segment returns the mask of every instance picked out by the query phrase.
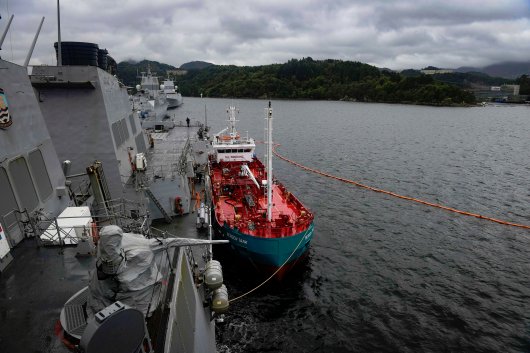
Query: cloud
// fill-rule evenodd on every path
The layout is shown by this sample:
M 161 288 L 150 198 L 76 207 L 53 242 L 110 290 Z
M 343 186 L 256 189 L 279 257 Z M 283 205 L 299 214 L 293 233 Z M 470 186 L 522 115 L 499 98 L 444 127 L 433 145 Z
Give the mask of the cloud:
M 245 0 L 225 2 L 213 0 L 198 1 L 194 0 L 95 0 L 89 1 L 61 0 L 61 24 L 62 40 L 93 42 L 104 48 L 118 61 L 129 59 L 153 59 L 177 66 L 191 60 L 204 60 L 219 64 L 254 65 L 284 62 L 291 58 L 312 57 L 316 59 L 333 58 L 366 62 L 374 65 L 396 69 L 417 68 L 432 65 L 440 67 L 479 66 L 507 60 L 530 60 L 530 10 L 528 1 L 520 0 L 497 1 L 493 0 L 447 0 L 443 2 L 431 0 L 362 1 L 354 0 Z M 0 31 L 5 27 L 9 14 L 14 13 L 15 18 L 0 55 L 4 58 L 21 64 L 24 60 L 42 15 L 46 20 L 30 64 L 55 64 L 53 44 L 57 39 L 56 0 L 0 0 Z

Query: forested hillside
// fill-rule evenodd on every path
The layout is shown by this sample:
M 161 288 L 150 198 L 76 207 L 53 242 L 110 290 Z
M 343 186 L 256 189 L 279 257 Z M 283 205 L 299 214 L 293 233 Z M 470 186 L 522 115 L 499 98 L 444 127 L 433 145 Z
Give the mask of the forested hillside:
M 314 60 L 309 57 L 299 60 L 293 59 L 284 64 L 278 64 L 250 67 L 224 66 L 211 66 L 201 70 L 190 70 L 186 76 L 179 77 L 178 84 L 183 95 L 188 96 L 198 96 L 202 94 L 209 97 L 262 98 L 307 99 L 353 100 L 371 102 L 397 102 L 434 105 L 473 104 L 475 100 L 472 94 L 453 85 L 436 81 L 430 76 L 406 77 L 394 72 L 379 69 L 373 66 L 357 62 L 334 60 Z
M 187 74 L 176 78 L 176 83 L 184 96 L 198 96 L 203 95 L 209 97 L 257 98 L 348 100 L 368 102 L 404 103 L 438 105 L 464 105 L 476 103 L 473 94 L 453 84 L 436 80 L 431 76 L 421 74 L 409 76 L 386 70 L 381 70 L 365 63 L 337 60 L 314 60 L 309 57 L 300 60 L 296 59 L 289 60 L 287 63 L 248 67 L 241 67 L 229 65 L 213 65 L 197 70 L 190 69 Z M 138 83 L 137 72 L 146 71 L 148 60 L 137 63 L 121 62 L 118 66 L 118 75 L 125 84 L 133 87 Z M 175 70 L 173 66 L 150 61 L 151 70 L 163 78 L 168 70 Z

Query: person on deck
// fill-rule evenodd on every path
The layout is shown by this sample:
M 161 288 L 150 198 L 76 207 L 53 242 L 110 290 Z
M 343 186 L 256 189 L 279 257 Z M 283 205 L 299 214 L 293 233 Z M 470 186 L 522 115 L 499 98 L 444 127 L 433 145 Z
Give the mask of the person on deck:
M 193 209 L 194 211 L 196 210 L 198 211 L 200 207 L 201 201 L 201 197 L 199 192 L 196 192 L 195 195 L 195 204 Z
M 190 125 L 190 120 L 188 116 L 186 119 L 187 126 L 189 129 Z

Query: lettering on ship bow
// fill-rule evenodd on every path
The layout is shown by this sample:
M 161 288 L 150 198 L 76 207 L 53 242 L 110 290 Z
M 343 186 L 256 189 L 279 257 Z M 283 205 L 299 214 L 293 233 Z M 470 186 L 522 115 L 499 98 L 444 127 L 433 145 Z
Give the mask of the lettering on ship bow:
M 5 129 L 12 125 L 12 119 L 10 113 L 9 114 L 8 103 L 7 98 L 2 88 L 0 88 L 0 129 Z

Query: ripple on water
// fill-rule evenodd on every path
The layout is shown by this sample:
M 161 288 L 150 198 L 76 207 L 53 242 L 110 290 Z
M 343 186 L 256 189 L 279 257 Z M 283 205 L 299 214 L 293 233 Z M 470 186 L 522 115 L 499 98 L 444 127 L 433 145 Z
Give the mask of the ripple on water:
M 469 218 L 391 198 L 304 172 L 284 162 L 274 160 L 275 175 L 315 213 L 315 235 L 308 260 L 299 272 L 288 278 L 282 286 L 268 285 L 231 307 L 225 325 L 218 328 L 219 352 L 431 352 L 446 351 L 517 352 L 530 351 L 530 297 L 529 232 Z M 275 112 L 275 140 L 281 144 L 278 152 L 303 164 L 378 187 L 477 213 L 522 223 L 530 224 L 528 180 L 530 153 L 530 121 L 527 107 L 459 109 L 337 102 L 303 102 L 273 101 Z M 262 111 L 266 101 L 240 100 L 240 129 L 258 138 L 262 136 Z M 231 295 L 244 292 L 259 282 L 240 268 L 223 262 L 227 284 Z M 224 126 L 226 107 L 231 101 L 207 99 L 208 119 L 216 132 Z M 204 100 L 186 99 L 186 114 L 204 116 Z

